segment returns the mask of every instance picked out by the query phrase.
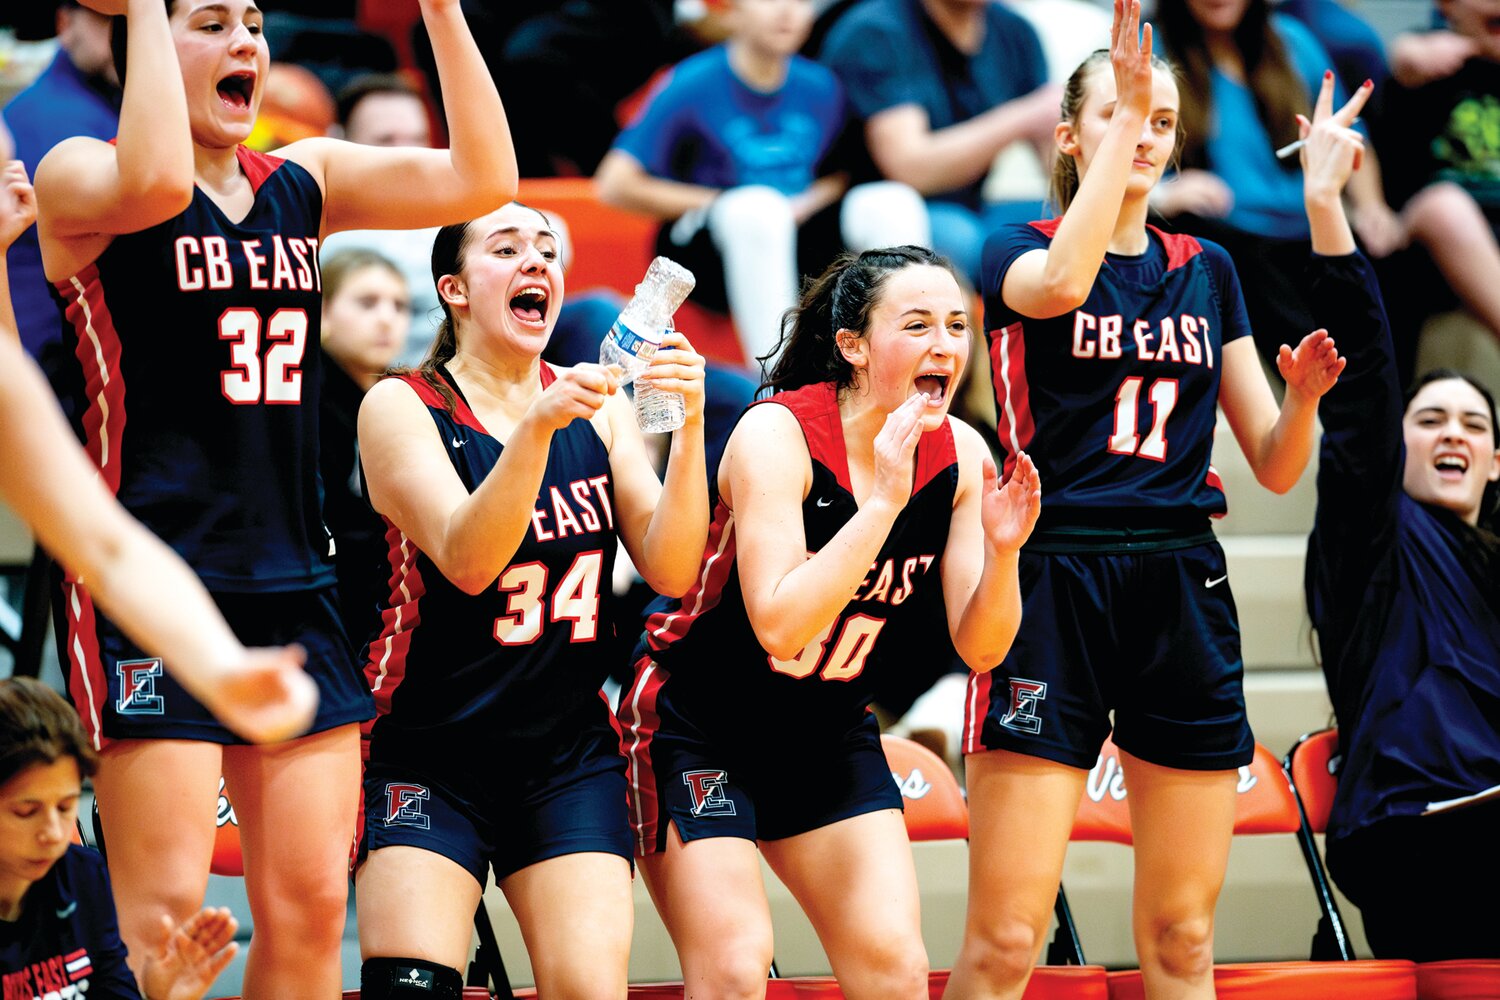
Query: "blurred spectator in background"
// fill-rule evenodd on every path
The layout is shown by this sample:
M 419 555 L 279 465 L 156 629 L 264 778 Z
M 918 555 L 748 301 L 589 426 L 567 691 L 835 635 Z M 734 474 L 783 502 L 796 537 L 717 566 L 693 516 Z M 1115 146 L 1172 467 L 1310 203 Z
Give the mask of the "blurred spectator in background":
M 1052 133 L 1058 119 L 1060 88 L 1047 84 L 1047 65 L 1035 31 L 1023 18 L 992 0 L 862 0 L 844 11 L 829 29 L 818 58 L 838 74 L 863 125 L 869 152 L 880 175 L 912 186 L 927 198 L 933 245 L 977 285 L 982 240 L 1000 224 L 1041 218 L 1042 206 L 1037 200 L 985 204 L 981 188 L 998 154 L 1015 141 L 1033 142 L 1046 163 L 1050 163 Z
M 357 77 L 338 93 L 335 104 L 339 135 L 368 145 L 432 147 L 433 139 L 430 118 L 420 89 L 400 74 L 375 73 Z
M 617 133 L 616 106 L 648 81 L 654 72 L 692 49 L 674 27 L 673 0 L 534 0 L 523 4 L 508 0 L 463 0 L 462 8 L 501 91 L 507 91 L 508 81 L 546 81 L 545 90 L 515 101 L 515 110 L 507 108 L 522 177 L 593 174 Z M 441 96 L 426 37 L 419 24 L 413 43 L 434 95 Z
M 1315 326 L 1301 282 L 1309 247 L 1309 227 L 1304 213 L 1301 176 L 1296 157 L 1278 161 L 1274 150 L 1298 139 L 1297 114 L 1310 114 L 1313 100 L 1333 62 L 1310 31 L 1298 20 L 1272 11 L 1269 0 L 1182 0 L 1160 4 L 1157 26 L 1183 77 L 1181 119 L 1185 132 L 1179 174 L 1157 186 L 1152 205 L 1179 229 L 1219 241 L 1236 261 L 1255 338 L 1263 358 L 1274 359 L 1281 344 L 1298 340 Z M 1406 242 L 1406 228 L 1384 200 L 1375 158 L 1367 150 L 1363 166 L 1349 186 L 1355 230 L 1371 257 L 1386 257 Z M 1336 101 L 1343 103 L 1343 87 L 1337 87 Z
M 606 157 L 596 176 L 601 197 L 611 204 L 663 220 L 656 250 L 688 267 L 698 278 L 693 300 L 731 313 L 747 359 L 769 356 L 780 340 L 782 315 L 797 303 L 800 275 L 820 273 L 839 251 L 931 242 L 922 198 L 904 183 L 876 182 L 849 189 L 847 177 L 830 157 L 847 125 L 846 102 L 839 80 L 829 69 L 796 54 L 813 24 L 813 0 L 725 0 L 729 42 L 693 56 L 674 67 Z
M 323 267 L 337 254 L 355 247 L 373 251 L 392 263 L 407 285 L 409 300 L 407 331 L 393 363 L 415 366 L 420 363 L 431 340 L 440 311 L 437 295 L 430 275 L 432 243 L 437 230 L 433 228 L 413 231 L 377 230 L 346 231 L 327 236 L 322 247 Z M 374 146 L 433 146 L 427 106 L 419 89 L 399 74 L 371 74 L 354 79 L 336 98 L 337 132 L 349 141 Z
M 1403 38 L 1395 44 L 1397 74 L 1373 129 L 1385 168 L 1387 192 L 1415 233 L 1431 234 L 1427 243 L 1446 287 L 1431 270 L 1403 272 L 1403 294 L 1391 302 L 1394 327 L 1421 319 L 1400 308 L 1416 303 L 1432 313 L 1458 302 L 1500 339 L 1500 146 L 1500 0 L 1439 0 L 1437 7 L 1453 30 Z
M 1353 93 L 1367 78 L 1375 83 L 1373 102 L 1378 102 L 1390 73 L 1382 40 L 1373 27 L 1338 0 L 1279 0 L 1275 9 L 1296 19 L 1310 31 L 1331 57 L 1334 70 L 1345 91 Z
M 23 161 L 31 174 L 47 151 L 62 140 L 79 134 L 108 141 L 117 132 L 121 94 L 110 51 L 110 18 L 66 0 L 56 8 L 55 25 L 59 47 L 53 61 L 32 84 L 9 101 L 0 113 L 15 138 L 15 157 Z M 55 379 L 60 369 L 62 342 L 61 316 L 49 293 L 49 285 L 44 276 L 35 226 L 23 233 L 10 248 L 7 259 L 12 299 L 23 345 L 40 363 L 50 379 Z
M 320 469 L 324 492 L 324 521 L 335 542 L 334 556 L 341 616 L 352 646 L 358 651 L 371 638 L 379 622 L 379 606 L 389 575 L 384 525 L 366 501 L 358 463 L 357 414 L 364 395 L 402 352 L 410 325 L 410 297 L 407 280 L 396 264 L 372 250 L 348 249 L 324 255 L 320 262 L 323 293 L 321 336 L 325 356 L 320 411 Z

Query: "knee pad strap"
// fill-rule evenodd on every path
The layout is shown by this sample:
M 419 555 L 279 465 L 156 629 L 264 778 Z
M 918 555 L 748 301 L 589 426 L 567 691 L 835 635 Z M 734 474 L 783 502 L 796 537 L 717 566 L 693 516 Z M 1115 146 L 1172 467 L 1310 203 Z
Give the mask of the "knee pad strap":
M 377 957 L 365 960 L 361 968 L 361 995 L 364 1000 L 408 1000 L 419 997 L 435 1000 L 461 1000 L 463 985 L 462 976 L 458 970 L 421 959 Z

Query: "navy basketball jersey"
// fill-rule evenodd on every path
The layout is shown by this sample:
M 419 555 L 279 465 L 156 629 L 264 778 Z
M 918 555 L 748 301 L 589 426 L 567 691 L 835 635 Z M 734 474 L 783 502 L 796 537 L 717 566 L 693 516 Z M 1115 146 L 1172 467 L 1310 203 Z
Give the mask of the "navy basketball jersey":
M 1137 257 L 1107 254 L 1085 304 L 1060 316 L 1041 320 L 1021 316 L 1006 306 L 1000 293 L 1008 268 L 1026 251 L 1048 248 L 1061 220 L 1005 226 L 988 239 L 984 253 L 984 304 L 997 408 L 998 434 L 1007 474 L 1021 449 L 1033 458 L 1044 484 L 1042 524 L 1138 522 L 1143 517 L 1166 520 L 1227 510 L 1221 484 L 1210 463 L 1224 345 L 1250 332 L 1233 262 L 1219 245 L 1148 227 L 1148 251 Z
M 497 746 L 504 745 L 509 761 L 539 771 L 565 769 L 596 754 L 601 741 L 618 762 L 618 734 L 599 690 L 610 668 L 611 580 L 617 539 L 609 455 L 590 421 L 576 420 L 552 435 L 546 469 L 524 539 L 494 583 L 478 596 L 462 592 L 387 518 L 391 586 L 382 614 L 383 629 L 365 651 L 365 667 L 379 715 L 368 727 L 371 760 L 409 765 L 421 758 L 492 760 Z M 486 431 L 446 373 L 439 374 L 456 393 L 453 415 L 439 392 L 418 374 L 400 376 L 425 403 L 460 479 L 472 493 L 500 458 L 504 446 Z M 545 362 L 540 373 L 544 388 L 556 377 Z
M 882 636 L 913 629 L 947 628 L 931 621 L 930 603 L 919 599 L 927 589 L 940 587 L 941 560 L 947 540 L 958 479 L 958 464 L 952 429 L 946 420 L 941 427 L 920 437 L 912 493 L 859 589 L 835 620 L 792 660 L 776 660 L 761 647 L 749 621 L 735 564 L 735 514 L 718 498 L 698 582 L 690 592 L 647 620 L 645 638 L 650 657 L 621 706 L 621 718 L 634 726 L 641 720 L 630 713 L 654 702 L 655 691 L 671 677 L 670 698 L 684 716 L 704 724 L 711 720 L 733 727 L 791 726 L 815 737 L 820 732 L 838 737 L 859 721 L 872 698 L 871 672 L 879 668 Z M 808 553 L 817 552 L 856 514 L 835 387 L 828 382 L 780 393 L 755 405 L 780 404 L 791 410 L 804 435 L 812 461 L 812 485 L 801 506 Z
M 321 519 L 318 444 L 321 284 L 317 260 L 323 200 L 317 181 L 300 165 L 240 148 L 237 157 L 254 190 L 254 204 L 244 219 L 235 223 L 199 188 L 182 214 L 149 229 L 115 237 L 96 261 L 53 287 L 65 319 L 65 341 L 82 370 L 75 428 L 121 504 L 184 557 L 212 591 L 269 592 L 308 589 L 333 583 L 329 538 Z

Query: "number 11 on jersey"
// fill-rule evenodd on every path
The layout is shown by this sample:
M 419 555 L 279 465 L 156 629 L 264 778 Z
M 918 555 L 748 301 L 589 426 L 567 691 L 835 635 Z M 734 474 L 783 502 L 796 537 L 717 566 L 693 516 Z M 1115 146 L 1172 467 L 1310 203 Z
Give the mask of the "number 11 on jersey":
M 1108 452 L 1115 454 L 1137 456 L 1160 462 L 1166 461 L 1167 446 L 1166 427 L 1167 419 L 1178 401 L 1178 379 L 1164 378 L 1153 381 L 1147 394 L 1153 409 L 1153 417 L 1149 431 L 1142 442 L 1138 430 L 1139 417 L 1138 406 L 1143 377 L 1131 376 L 1125 379 L 1117 390 L 1112 432 L 1108 444 Z

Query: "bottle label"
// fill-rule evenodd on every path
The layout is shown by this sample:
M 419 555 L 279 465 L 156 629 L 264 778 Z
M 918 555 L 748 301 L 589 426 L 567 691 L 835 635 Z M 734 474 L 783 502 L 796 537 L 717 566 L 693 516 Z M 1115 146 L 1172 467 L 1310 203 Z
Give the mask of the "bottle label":
M 664 332 L 656 332 L 654 339 L 638 332 L 618 318 L 611 328 L 610 336 L 617 344 L 622 352 L 646 360 L 652 358 L 658 349 Z

